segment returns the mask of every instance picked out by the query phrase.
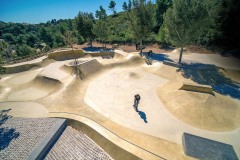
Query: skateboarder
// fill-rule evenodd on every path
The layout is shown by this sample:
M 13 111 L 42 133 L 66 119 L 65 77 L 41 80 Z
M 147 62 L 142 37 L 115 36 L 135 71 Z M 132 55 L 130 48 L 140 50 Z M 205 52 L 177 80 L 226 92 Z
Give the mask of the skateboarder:
M 133 105 L 136 112 L 138 112 L 138 105 L 141 98 L 139 94 L 138 94 L 134 96 L 134 105 Z

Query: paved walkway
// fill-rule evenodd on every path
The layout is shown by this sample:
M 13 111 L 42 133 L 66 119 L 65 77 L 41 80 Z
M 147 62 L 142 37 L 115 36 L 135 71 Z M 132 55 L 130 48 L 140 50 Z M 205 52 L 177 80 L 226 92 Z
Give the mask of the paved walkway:
M 45 158 L 47 160 L 66 159 L 87 160 L 91 160 L 95 159 L 100 160 L 111 160 L 112 158 L 105 152 L 94 142 L 84 134 L 81 132 L 76 130 L 71 127 L 67 127 L 61 136 Z
M 26 159 L 37 145 L 44 137 L 57 121 L 57 119 L 55 118 L 39 118 L 35 119 L 27 118 L 14 118 L 9 117 L 6 115 L 1 115 L 0 124 L 0 159 L 7 160 L 17 160 L 17 159 L 21 160 Z

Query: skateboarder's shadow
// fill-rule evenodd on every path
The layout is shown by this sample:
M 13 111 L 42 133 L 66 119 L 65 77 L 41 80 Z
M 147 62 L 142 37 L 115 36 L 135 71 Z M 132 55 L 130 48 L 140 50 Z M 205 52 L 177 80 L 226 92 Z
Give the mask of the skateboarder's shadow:
M 143 119 L 145 123 L 148 123 L 147 120 L 146 114 L 144 112 L 140 111 L 138 111 L 138 113 L 141 118 L 142 119 Z

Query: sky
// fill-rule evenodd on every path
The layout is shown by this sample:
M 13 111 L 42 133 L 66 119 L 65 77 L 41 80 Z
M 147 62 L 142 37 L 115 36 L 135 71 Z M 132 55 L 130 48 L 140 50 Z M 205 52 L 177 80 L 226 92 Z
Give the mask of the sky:
M 95 10 L 99 10 L 99 6 L 102 5 L 107 12 L 108 15 L 112 13 L 108 8 L 110 1 L 111 0 L 0 0 L 0 21 L 6 22 L 31 23 L 35 24 L 39 23 L 44 22 L 44 23 L 52 19 L 66 19 L 71 18 L 71 19 L 75 17 L 79 11 L 86 12 L 91 12 L 95 14 Z M 116 8 L 117 12 L 122 11 L 122 5 L 124 1 L 128 2 L 128 0 L 115 0 L 116 4 Z

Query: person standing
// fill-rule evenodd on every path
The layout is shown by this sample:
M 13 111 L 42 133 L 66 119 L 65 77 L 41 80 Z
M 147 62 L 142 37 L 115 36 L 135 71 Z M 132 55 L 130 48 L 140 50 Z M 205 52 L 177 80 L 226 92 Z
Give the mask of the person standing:
M 133 105 L 136 112 L 138 112 L 138 105 L 141 98 L 139 94 L 138 94 L 134 96 L 134 105 Z

